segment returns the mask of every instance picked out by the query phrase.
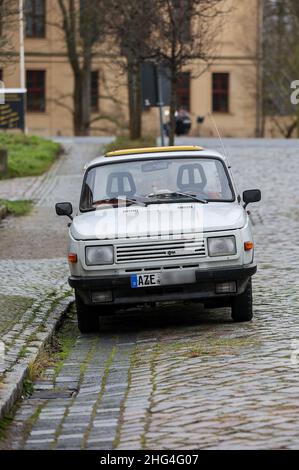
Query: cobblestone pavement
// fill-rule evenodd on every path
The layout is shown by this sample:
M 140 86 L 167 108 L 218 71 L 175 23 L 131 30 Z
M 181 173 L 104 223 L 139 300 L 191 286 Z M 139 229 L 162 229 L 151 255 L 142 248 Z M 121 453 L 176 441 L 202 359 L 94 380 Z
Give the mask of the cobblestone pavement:
M 51 333 L 62 313 L 73 298 L 72 293 L 67 283 L 68 269 L 66 260 L 67 240 L 67 231 L 66 220 L 59 219 L 54 212 L 54 204 L 61 200 L 69 200 L 77 204 L 84 164 L 99 153 L 102 145 L 101 140 L 84 145 L 80 142 L 65 141 L 65 154 L 58 160 L 47 174 L 37 178 L 25 178 L 9 180 L 0 182 L 0 197 L 12 199 L 31 199 L 36 202 L 32 215 L 18 218 L 9 217 L 0 223 L 0 312 L 1 316 L 0 337 L 1 345 L 0 364 L 0 415 L 18 391 L 19 383 L 28 365 L 35 357 L 41 346 Z M 2 352 L 5 347 L 4 359 Z
M 36 384 L 34 394 L 19 407 L 5 446 L 9 448 L 44 449 L 64 448 L 115 449 L 251 449 L 298 449 L 299 422 L 297 349 L 299 349 L 298 288 L 297 262 L 299 251 L 297 236 L 299 220 L 297 183 L 296 178 L 299 170 L 298 141 L 224 141 L 229 150 L 235 177 L 241 190 L 257 187 L 263 190 L 263 203 L 251 207 L 256 241 L 256 254 L 260 269 L 254 279 L 254 321 L 248 324 L 232 324 L 228 308 L 204 312 L 199 306 L 189 305 L 165 306 L 152 311 L 136 311 L 101 320 L 101 333 L 92 335 L 79 335 L 73 318 L 67 320 L 73 330 L 74 343 L 63 364 L 57 368 L 50 367 Z

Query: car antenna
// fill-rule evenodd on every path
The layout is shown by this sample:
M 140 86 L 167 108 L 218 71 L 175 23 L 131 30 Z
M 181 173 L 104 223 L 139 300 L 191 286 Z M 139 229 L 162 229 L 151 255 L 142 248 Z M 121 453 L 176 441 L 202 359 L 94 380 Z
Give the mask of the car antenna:
M 217 125 L 216 121 L 214 117 L 211 113 L 208 113 L 209 118 L 210 117 L 215 128 L 219 139 L 220 140 L 224 155 L 228 160 L 230 163 L 230 159 L 228 157 L 228 153 L 226 147 L 225 148 L 224 143 L 219 131 L 219 129 Z
M 211 119 L 218 135 L 219 139 L 220 140 L 224 155 L 227 158 L 228 162 L 228 168 L 231 169 L 230 159 L 230 155 L 229 157 L 228 154 L 226 147 L 224 145 L 224 143 L 219 131 L 216 121 L 214 117 L 211 113 L 208 113 L 208 115 Z M 238 199 L 239 203 L 241 202 L 241 198 L 240 195 L 238 195 Z

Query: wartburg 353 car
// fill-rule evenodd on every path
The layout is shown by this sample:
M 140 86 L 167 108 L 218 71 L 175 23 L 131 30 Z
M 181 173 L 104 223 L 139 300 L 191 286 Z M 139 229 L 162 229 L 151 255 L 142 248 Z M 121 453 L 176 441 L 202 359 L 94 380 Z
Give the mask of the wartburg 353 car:
M 73 218 L 73 206 L 67 202 L 56 204 L 56 213 L 73 219 L 69 230 L 69 263 L 71 274 L 68 282 L 75 290 L 79 330 L 83 332 L 90 332 L 98 328 L 98 316 L 108 314 L 120 308 L 171 301 L 197 301 L 209 307 L 230 306 L 234 322 L 250 321 L 252 317 L 252 288 L 251 279 L 257 268 L 254 259 L 254 245 L 251 225 L 246 207 L 250 203 L 261 201 L 261 192 L 256 189 L 245 191 L 241 199 L 234 183 L 229 165 L 220 153 L 196 147 L 164 147 L 116 151 L 97 158 L 86 166 L 78 214 Z

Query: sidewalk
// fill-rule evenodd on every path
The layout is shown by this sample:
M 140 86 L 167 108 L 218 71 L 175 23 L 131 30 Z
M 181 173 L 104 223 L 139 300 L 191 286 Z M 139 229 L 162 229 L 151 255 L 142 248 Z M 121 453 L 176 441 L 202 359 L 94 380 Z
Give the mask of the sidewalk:
M 42 185 L 45 180 L 53 175 L 58 170 L 62 160 L 63 156 L 61 156 L 54 164 L 49 171 L 43 175 L 36 177 L 13 178 L 9 179 L 0 180 L 0 200 L 13 200 L 11 201 L 20 200 L 33 200 L 37 199 L 38 195 L 38 190 Z M 8 213 L 6 208 L 0 204 L 0 221 L 7 217 Z
M 64 144 L 66 152 L 53 166 L 49 172 L 37 178 L 22 178 L 0 181 L 0 198 L 13 200 L 31 199 L 36 203 L 31 215 L 17 218 L 9 217 L 0 222 L 0 307 L 1 315 L 0 338 L 0 419 L 8 413 L 17 399 L 22 395 L 23 381 L 27 374 L 31 363 L 35 360 L 39 352 L 55 331 L 73 298 L 73 294 L 67 283 L 68 269 L 66 258 L 67 246 L 67 225 L 65 219 L 56 217 L 54 210 L 55 201 L 68 200 L 77 205 L 84 164 L 100 153 L 100 146 L 97 141 L 85 148 L 85 144 L 69 141 Z

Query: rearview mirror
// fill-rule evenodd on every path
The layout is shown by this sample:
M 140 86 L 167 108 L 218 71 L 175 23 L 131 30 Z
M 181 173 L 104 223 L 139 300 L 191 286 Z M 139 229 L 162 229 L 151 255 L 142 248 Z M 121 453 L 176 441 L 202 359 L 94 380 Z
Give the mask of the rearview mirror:
M 72 204 L 68 202 L 63 202 L 61 203 L 57 203 L 55 207 L 56 211 L 56 214 L 59 216 L 66 216 L 73 220 L 72 216 L 73 210 Z
M 243 192 L 243 200 L 245 204 L 244 208 L 245 206 L 246 208 L 248 204 L 257 202 L 261 201 L 261 191 L 257 189 L 251 189 L 253 190 L 248 190 Z
M 167 170 L 169 168 L 170 162 L 161 160 L 162 161 L 157 161 L 146 163 L 142 165 L 142 171 L 145 172 L 151 172 L 163 170 Z

